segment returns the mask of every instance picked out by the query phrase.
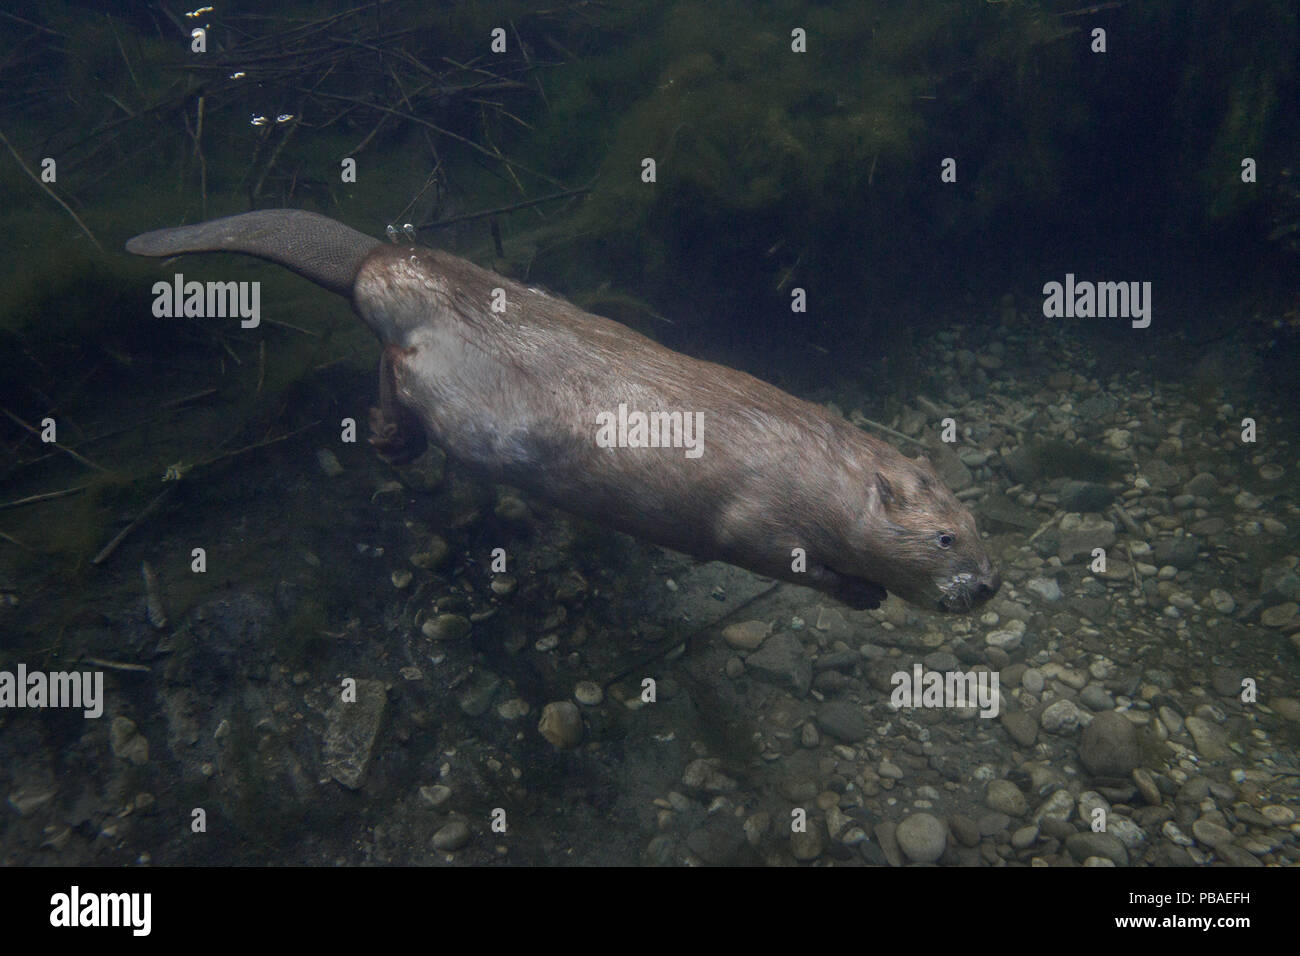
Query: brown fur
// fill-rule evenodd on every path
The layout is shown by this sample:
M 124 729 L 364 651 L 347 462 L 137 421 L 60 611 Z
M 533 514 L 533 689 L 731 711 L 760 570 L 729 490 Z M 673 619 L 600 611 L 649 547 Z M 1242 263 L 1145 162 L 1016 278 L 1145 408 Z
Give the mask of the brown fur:
M 434 249 L 381 245 L 367 255 L 357 274 L 352 298 L 359 315 L 386 340 L 385 369 L 393 395 L 448 453 L 492 479 L 519 486 L 556 506 L 650 541 L 707 559 L 719 559 L 781 579 L 822 589 L 857 607 L 877 606 L 887 589 L 924 608 L 966 611 L 995 592 L 1000 582 L 979 537 L 973 518 L 926 463 L 912 460 L 833 414 L 741 372 L 678 354 L 621 325 Z M 621 402 L 638 411 L 703 412 L 703 456 L 691 460 L 681 448 L 601 448 L 595 443 L 597 412 L 615 412 Z M 381 447 L 408 447 L 393 430 L 402 415 L 381 415 Z M 505 314 L 490 311 L 494 288 L 505 291 Z M 806 571 L 792 571 L 792 549 L 806 551 Z

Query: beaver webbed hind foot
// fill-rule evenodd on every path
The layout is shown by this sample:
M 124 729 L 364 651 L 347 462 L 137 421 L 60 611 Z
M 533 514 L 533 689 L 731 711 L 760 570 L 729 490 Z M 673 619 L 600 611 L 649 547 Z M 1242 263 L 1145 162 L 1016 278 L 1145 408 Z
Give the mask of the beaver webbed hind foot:
M 427 436 L 417 417 L 399 406 L 387 415 L 382 408 L 371 407 L 369 411 L 369 422 L 371 434 L 368 440 L 380 458 L 390 465 L 399 466 L 411 463 L 424 452 L 427 446 Z

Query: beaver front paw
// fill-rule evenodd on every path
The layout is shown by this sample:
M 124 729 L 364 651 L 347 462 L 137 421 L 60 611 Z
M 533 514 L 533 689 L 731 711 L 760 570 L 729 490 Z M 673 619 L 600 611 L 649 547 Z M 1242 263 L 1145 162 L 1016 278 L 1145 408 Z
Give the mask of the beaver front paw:
M 868 610 L 878 608 L 888 595 L 885 588 L 872 582 L 861 579 L 843 577 L 840 584 L 831 592 L 836 598 L 855 610 Z
M 381 408 L 372 407 L 369 412 L 370 437 L 369 442 L 383 461 L 394 466 L 405 465 L 419 457 L 427 447 L 427 438 L 423 430 L 411 415 L 400 412 L 395 416 L 386 415 Z

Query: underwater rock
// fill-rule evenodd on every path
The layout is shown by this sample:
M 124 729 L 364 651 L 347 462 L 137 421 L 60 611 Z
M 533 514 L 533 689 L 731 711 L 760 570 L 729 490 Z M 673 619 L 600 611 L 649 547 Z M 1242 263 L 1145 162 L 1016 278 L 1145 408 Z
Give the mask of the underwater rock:
M 461 711 L 469 717 L 478 717 L 487 712 L 495 696 L 502 685 L 501 679 L 490 671 L 480 668 L 475 673 L 467 688 L 459 695 L 457 703 Z
M 1229 747 L 1227 735 L 1223 729 L 1200 717 L 1188 716 L 1185 721 L 1186 728 L 1194 740 L 1198 753 L 1207 760 L 1226 759 L 1232 757 L 1233 753 Z
M 821 831 L 821 826 L 815 822 L 809 822 L 805 831 L 792 832 L 790 839 L 790 846 L 791 852 L 795 859 L 805 863 L 816 859 L 822 854 L 824 847 L 824 842 Z
M 421 628 L 422 633 L 428 638 L 439 641 L 455 641 L 463 639 L 468 636 L 471 630 L 471 622 L 462 615 L 454 614 L 441 614 L 424 622 Z
M 348 789 L 358 789 L 369 765 L 387 704 L 387 691 L 384 682 L 371 679 L 357 679 L 354 701 L 345 701 L 340 697 L 330 709 L 324 739 L 324 767 L 331 777 Z
M 1002 779 L 990 781 L 986 792 L 985 801 L 990 809 L 1015 817 L 1023 816 L 1027 811 L 1028 807 L 1025 795 L 1015 784 L 1008 780 Z
M 149 750 L 147 740 L 139 732 L 134 722 L 124 716 L 118 716 L 113 719 L 110 729 L 110 743 L 113 754 L 117 757 L 137 766 L 145 764 L 148 759 Z
M 845 701 L 834 701 L 821 706 L 816 715 L 816 723 L 821 730 L 843 741 L 851 743 L 864 739 L 869 732 L 869 727 L 863 715 L 861 706 Z
M 745 845 L 743 831 L 730 819 L 720 815 L 711 818 L 702 826 L 692 831 L 686 838 L 686 846 L 704 862 L 713 865 L 720 865 L 733 862 Z
M 1079 746 L 1080 760 L 1088 771 L 1097 777 L 1127 777 L 1138 766 L 1141 758 L 1136 729 L 1126 717 L 1112 710 L 1097 715 L 1083 732 Z
M 1289 602 L 1268 608 L 1261 613 L 1260 620 L 1265 626 L 1275 628 L 1285 628 L 1291 624 L 1300 610 L 1300 606 L 1295 602 Z
M 1172 566 L 1181 570 L 1189 569 L 1195 565 L 1200 542 L 1194 536 L 1183 536 L 1174 538 L 1165 538 L 1155 541 L 1152 547 L 1152 562 L 1159 567 Z
M 971 469 L 946 445 L 930 448 L 927 454 L 935 470 L 951 491 L 955 492 L 960 491 L 971 486 L 974 481 Z
M 779 634 L 768 639 L 764 646 L 749 656 L 745 661 L 746 669 L 759 678 L 790 689 L 800 698 L 806 695 L 812 683 L 812 668 L 800 641 L 791 634 Z
M 1098 453 L 1062 440 L 1029 441 L 1003 458 L 1004 465 L 1017 482 L 1033 485 L 1045 478 L 1071 478 L 1082 481 L 1103 482 L 1117 478 L 1123 471 L 1121 463 L 1107 455 Z
M 772 629 L 770 625 L 762 621 L 752 620 L 727 625 L 722 631 L 722 635 L 727 644 L 736 649 L 748 651 L 754 651 L 766 640 Z
M 1123 843 L 1113 834 L 1087 831 L 1072 834 L 1066 838 L 1065 845 L 1067 850 L 1076 861 L 1082 862 L 1087 859 L 1098 857 L 1112 861 L 1116 866 L 1127 866 L 1129 861 L 1127 851 Z
M 1073 512 L 1062 519 L 1058 556 L 1065 565 L 1081 560 L 1087 561 L 1091 559 L 1093 549 L 1098 548 L 1109 549 L 1114 543 L 1116 539 L 1114 524 L 1097 514 L 1082 515 Z
M 1293 602 L 1300 602 L 1300 576 L 1295 569 L 1282 565 L 1276 565 L 1265 569 L 1262 574 L 1259 587 L 1259 597 L 1266 604 Z
M 441 536 L 434 535 L 431 539 L 428 546 L 425 550 L 411 555 L 410 560 L 411 564 L 423 570 L 436 570 L 445 564 L 451 553 L 450 546 Z
M 1119 406 L 1118 401 L 1109 394 L 1098 392 L 1078 404 L 1076 410 L 1079 417 L 1086 422 L 1093 423 L 1102 421 L 1117 413 Z
M 1062 699 L 1054 702 L 1044 709 L 1040 717 L 1040 726 L 1049 733 L 1065 735 L 1075 732 L 1086 717 L 1072 700 Z
M 463 820 L 453 820 L 442 827 L 435 833 L 432 842 L 435 849 L 449 852 L 453 852 L 462 848 L 469 842 L 471 835 L 468 825 Z
M 1107 485 L 1094 482 L 1067 480 L 1058 493 L 1059 504 L 1062 509 L 1069 512 L 1102 512 L 1117 496 Z
M 437 809 L 443 806 L 452 797 L 452 791 L 450 787 L 440 784 L 419 787 L 419 795 L 422 801 L 432 808 Z
M 944 853 L 947 843 L 947 829 L 943 822 L 933 815 L 926 813 L 917 813 L 908 817 L 898 824 L 894 835 L 899 848 L 907 858 L 918 863 L 931 863 L 937 861 Z
M 583 736 L 583 722 L 578 707 L 570 701 L 560 701 L 547 704 L 543 709 L 538 728 L 539 733 L 558 749 L 563 750 L 573 749 L 581 743 Z
M 682 782 L 685 787 L 710 793 L 732 792 L 738 789 L 737 782 L 722 772 L 720 758 L 701 758 L 692 761 L 687 765 L 683 773 Z
M 1061 600 L 1063 595 L 1060 586 L 1054 578 L 1045 577 L 1031 578 L 1025 585 L 1025 589 L 1048 603 L 1053 603 Z

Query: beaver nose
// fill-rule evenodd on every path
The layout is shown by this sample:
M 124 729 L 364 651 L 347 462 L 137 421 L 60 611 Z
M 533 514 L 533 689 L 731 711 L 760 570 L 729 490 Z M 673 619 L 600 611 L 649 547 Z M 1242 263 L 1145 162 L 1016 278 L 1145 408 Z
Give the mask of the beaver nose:
M 999 590 L 1001 583 L 1000 574 L 995 570 L 993 570 L 979 581 L 974 589 L 972 596 L 975 603 L 982 603 L 988 600 Z

